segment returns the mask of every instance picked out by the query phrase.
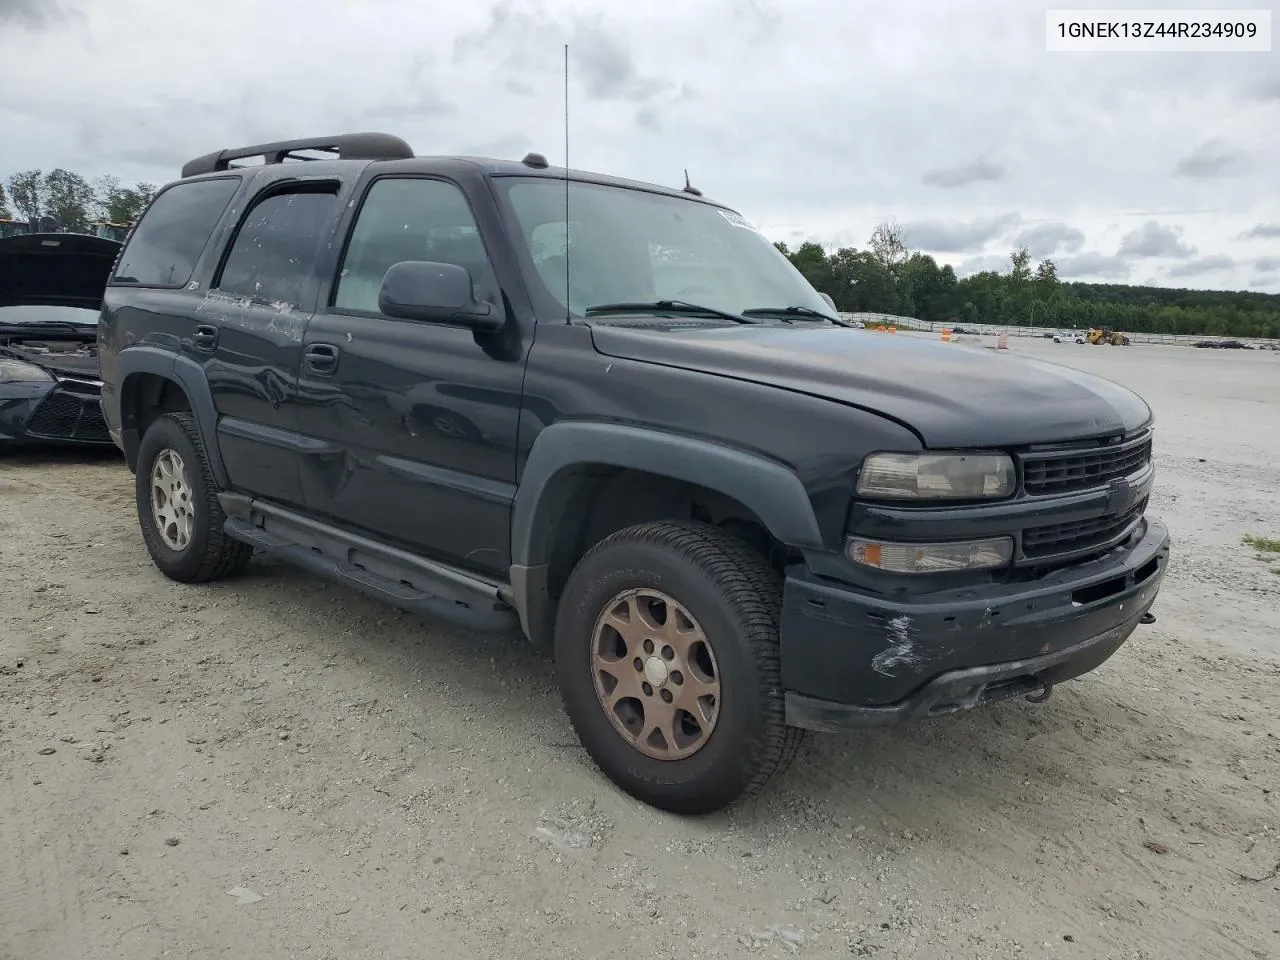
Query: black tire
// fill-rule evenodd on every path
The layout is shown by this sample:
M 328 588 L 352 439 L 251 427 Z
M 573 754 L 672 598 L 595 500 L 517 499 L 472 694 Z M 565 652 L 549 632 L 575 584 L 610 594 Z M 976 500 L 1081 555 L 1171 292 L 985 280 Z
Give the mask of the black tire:
M 567 713 L 582 744 L 601 770 L 625 792 L 659 809 L 682 814 L 713 813 L 757 791 L 792 762 L 804 732 L 785 725 L 778 642 L 782 580 L 755 548 L 717 527 L 702 523 L 660 522 L 634 526 L 607 537 L 587 552 L 570 576 L 558 606 L 555 641 L 558 680 Z M 682 759 L 657 759 L 642 752 L 616 729 L 597 695 L 591 662 L 594 626 L 611 601 L 625 591 L 639 588 L 662 591 L 687 610 L 701 627 L 714 654 L 721 692 L 715 724 L 700 750 Z
M 198 429 L 192 416 L 183 412 L 162 415 L 150 424 L 140 444 L 135 480 L 135 494 L 139 521 L 144 541 L 155 565 L 169 578 L 179 582 L 196 583 L 226 578 L 243 572 L 252 556 L 252 547 L 227 537 L 223 528 L 226 518 L 217 498 L 218 490 L 213 478 Z M 165 451 L 173 451 L 182 459 L 184 479 L 190 491 L 191 536 L 183 549 L 172 549 L 161 534 L 151 500 L 151 477 L 156 461 Z

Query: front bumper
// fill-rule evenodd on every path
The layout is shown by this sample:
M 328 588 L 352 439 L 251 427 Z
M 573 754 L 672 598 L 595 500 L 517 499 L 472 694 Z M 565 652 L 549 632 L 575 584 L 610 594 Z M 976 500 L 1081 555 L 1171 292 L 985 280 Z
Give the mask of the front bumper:
M 895 724 L 969 709 L 991 701 L 1029 693 L 1094 670 L 1126 641 L 1157 597 L 1169 558 L 1169 535 L 1163 523 L 1148 516 L 1127 542 L 1092 561 L 1057 570 L 1031 582 L 959 588 L 908 599 L 871 596 L 798 567 L 789 572 L 785 586 L 781 633 L 782 674 L 788 724 L 824 731 Z
M 54 382 L 44 382 L 0 385 L 0 442 L 23 444 L 65 444 L 100 447 L 112 444 L 100 404 L 100 384 L 94 381 L 64 378 Z

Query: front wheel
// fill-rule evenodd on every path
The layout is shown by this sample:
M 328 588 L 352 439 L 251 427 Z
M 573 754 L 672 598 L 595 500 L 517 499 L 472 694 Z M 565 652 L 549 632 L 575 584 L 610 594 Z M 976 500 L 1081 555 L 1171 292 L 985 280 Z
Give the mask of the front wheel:
M 779 576 L 753 547 L 716 527 L 698 523 L 662 522 L 640 525 L 615 533 L 592 548 L 572 572 L 559 603 L 555 640 L 558 677 L 567 712 L 584 747 L 603 772 L 626 792 L 656 807 L 676 813 L 699 814 L 716 811 L 753 792 L 786 767 L 798 748 L 802 731 L 785 726 L 777 631 L 782 589 Z

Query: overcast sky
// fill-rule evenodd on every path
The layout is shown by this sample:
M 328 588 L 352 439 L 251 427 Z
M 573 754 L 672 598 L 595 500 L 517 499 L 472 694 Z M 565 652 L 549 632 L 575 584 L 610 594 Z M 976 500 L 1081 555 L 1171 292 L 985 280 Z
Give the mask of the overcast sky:
M 420 153 L 473 153 L 517 159 L 531 148 L 563 162 L 563 43 L 570 44 L 571 165 L 678 186 L 685 168 L 705 194 L 737 208 L 774 240 L 864 246 L 876 221 L 893 216 L 907 228 L 908 241 L 966 272 L 1003 265 L 1018 242 L 1057 261 L 1063 278 L 1280 292 L 1280 54 L 1050 54 L 1045 51 L 1044 6 L 1025 0 L 902 0 L 872 3 L 843 0 L 684 0 L 647 6 L 615 0 L 448 0 L 0 0 L 0 162 L 6 169 L 67 167 L 86 174 L 167 182 L 187 158 L 226 146 L 363 128 L 398 133 Z M 1201 1 L 1192 8 L 1269 6 Z

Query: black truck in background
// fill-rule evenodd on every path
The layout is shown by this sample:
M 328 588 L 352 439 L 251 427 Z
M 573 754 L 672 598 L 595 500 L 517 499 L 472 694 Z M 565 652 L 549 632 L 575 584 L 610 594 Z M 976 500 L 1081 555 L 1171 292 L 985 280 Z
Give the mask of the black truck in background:
M 1147 620 L 1168 564 L 1169 534 L 1146 510 L 1154 479 L 1151 409 L 1128 389 L 1063 367 L 935 342 L 850 329 L 788 261 L 736 211 L 684 191 L 549 166 L 537 153 L 518 161 L 418 156 L 399 137 L 351 134 L 223 150 L 194 160 L 155 197 L 129 239 L 106 291 L 99 329 L 104 415 L 135 476 L 140 530 L 156 566 L 172 579 L 193 583 L 243 572 L 253 551 L 272 553 L 401 606 L 480 630 L 517 631 L 554 654 L 564 705 L 583 744 L 606 775 L 637 798 L 673 812 L 710 812 L 757 788 L 789 762 L 803 730 L 837 731 L 939 716 L 1007 697 L 1046 698 L 1053 685 L 1099 667 Z

